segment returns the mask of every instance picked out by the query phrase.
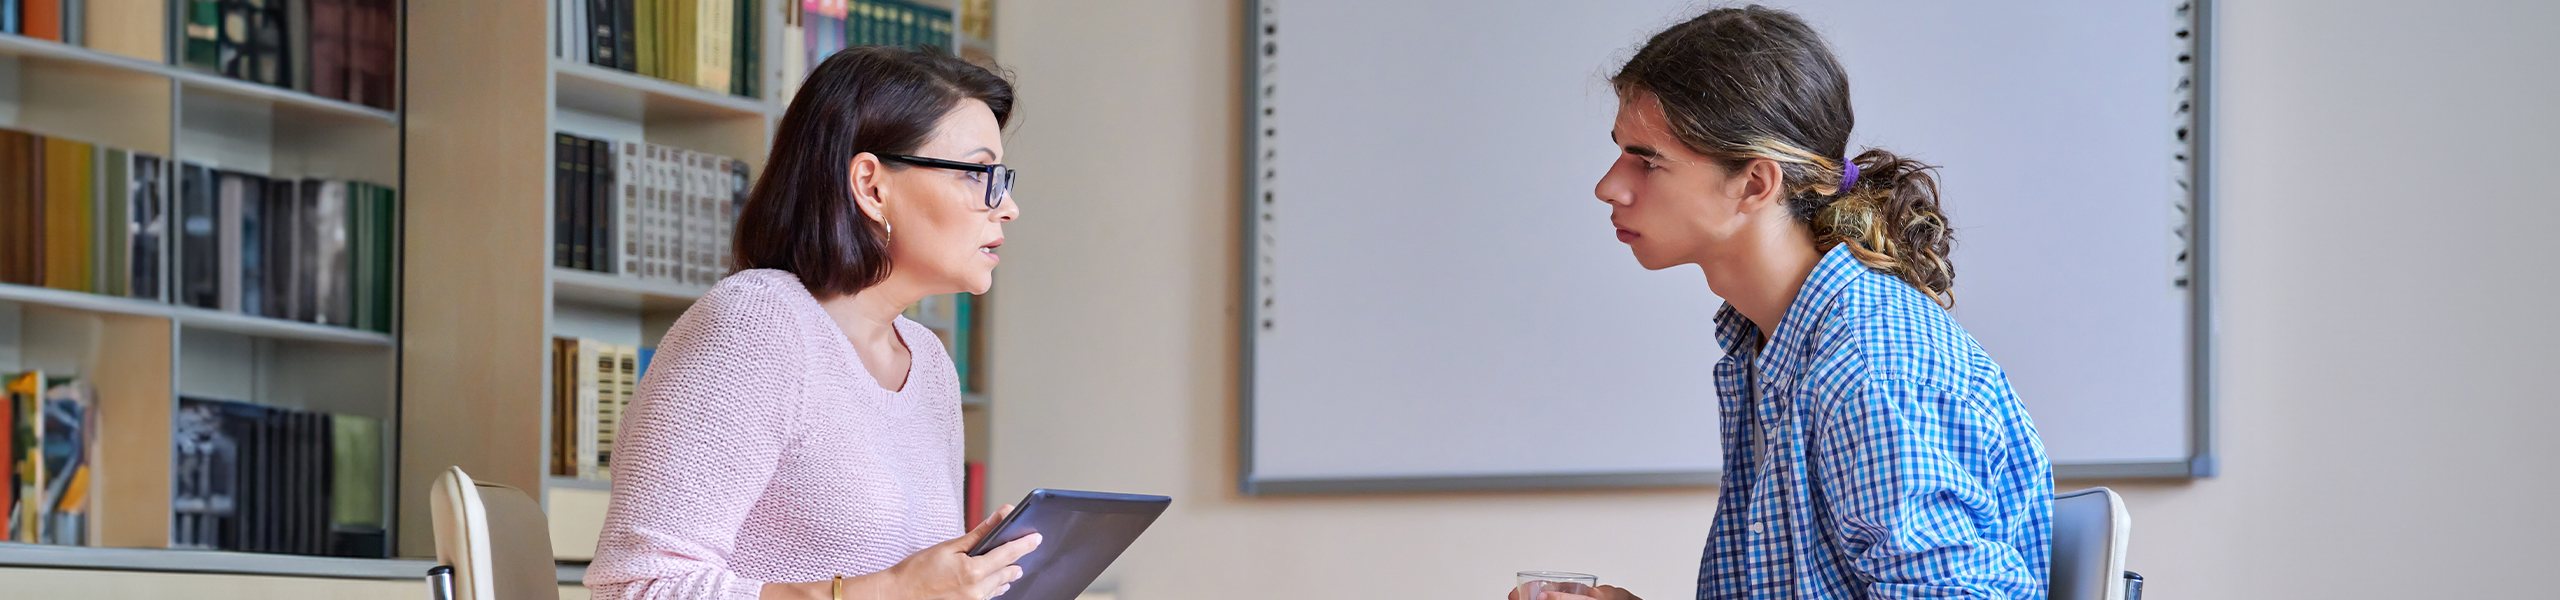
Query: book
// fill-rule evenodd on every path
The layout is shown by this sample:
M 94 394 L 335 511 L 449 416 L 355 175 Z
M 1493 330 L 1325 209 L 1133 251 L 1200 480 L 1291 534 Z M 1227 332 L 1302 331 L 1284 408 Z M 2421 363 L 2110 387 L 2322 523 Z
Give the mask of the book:
M 284 223 L 270 223 L 267 217 L 271 209 L 272 200 L 269 188 L 276 182 L 269 180 L 245 181 L 238 206 L 238 311 L 248 315 L 273 316 L 268 301 L 272 283 L 269 274 L 269 262 L 289 254 L 289 247 L 269 251 Z
M 576 473 L 579 478 L 592 479 L 600 477 L 598 437 L 600 413 L 598 404 L 603 392 L 600 378 L 605 371 L 598 368 L 603 356 L 607 356 L 605 345 L 593 340 L 581 339 L 576 342 L 573 375 L 576 413 L 575 448 Z
M 785 0 L 776 3 L 780 6 L 783 15 L 780 40 L 782 46 L 778 56 L 781 66 L 776 96 L 787 99 L 797 94 L 802 78 L 814 66 L 808 54 L 812 46 L 807 37 L 811 31 L 805 24 L 807 18 L 806 9 L 798 2 Z
M 617 250 L 616 272 L 635 277 L 645 274 L 645 253 L 642 240 L 648 235 L 649 226 L 644 216 L 646 212 L 640 188 L 641 170 L 641 143 L 627 140 L 613 144 L 614 177 L 611 186 L 617 217 L 615 221 L 618 227 L 613 238 L 613 245 Z
M 587 46 L 585 62 L 607 68 L 618 68 L 619 60 L 616 54 L 617 44 L 614 39 L 614 28 L 616 3 L 612 0 L 582 0 L 584 12 L 579 21 L 583 27 L 579 38 Z
M 92 242 L 91 291 L 111 296 L 125 296 L 123 275 L 127 245 L 121 225 L 129 221 L 124 201 L 130 181 L 125 170 L 129 167 L 129 152 L 121 149 L 102 149 L 102 158 L 98 166 L 101 175 L 97 180 L 100 186 L 93 203 L 94 218 L 90 224 Z
M 615 61 L 611 66 L 619 70 L 637 72 L 638 68 L 637 59 L 635 55 L 637 37 L 634 32 L 637 4 L 634 0 L 608 0 L 612 2 L 613 14 L 611 36 Z
M 611 459 L 622 409 L 628 404 L 630 390 L 626 378 L 636 370 L 636 352 L 629 346 L 598 344 L 595 351 L 594 379 L 593 384 L 596 390 L 594 412 L 596 416 L 591 435 L 594 439 L 593 458 L 594 469 L 585 476 L 596 479 L 610 479 Z M 585 381 L 581 381 L 582 387 L 589 384 Z
M 213 170 L 201 165 L 186 162 L 180 169 L 180 272 L 179 290 L 181 301 L 190 306 L 211 309 L 221 309 L 221 246 L 219 222 L 223 219 Z
M 265 178 L 234 171 L 214 170 L 216 211 L 214 227 L 215 282 L 218 292 L 215 308 L 226 312 L 243 313 L 244 275 L 251 274 L 244 270 L 244 228 L 251 218 L 245 214 L 266 188 Z
M 168 232 L 168 194 L 166 186 L 166 163 L 159 156 L 138 152 L 129 152 L 127 160 L 123 200 L 125 220 L 119 225 L 126 232 L 122 237 L 125 241 L 122 262 L 127 283 L 123 287 L 127 295 L 137 298 L 160 299 L 167 244 L 171 238 Z
M 615 185 L 615 162 L 611 157 L 611 145 L 602 139 L 583 139 L 584 146 L 581 156 L 587 163 L 589 178 L 583 189 L 584 194 L 581 199 L 587 209 L 587 236 L 590 255 L 587 261 L 591 269 L 599 272 L 614 273 L 618 258 L 613 240 L 617 216 L 612 192 Z
M 92 266 L 96 147 L 75 141 L 44 137 L 43 174 L 40 184 L 43 196 L 43 285 L 51 288 L 76 291 L 91 291 L 93 285 Z
M 7 539 L 23 543 L 37 543 L 42 518 L 43 480 L 43 462 L 40 449 L 43 422 L 41 413 L 46 379 L 42 371 L 28 371 L 8 377 L 5 384 L 12 424 L 6 440 L 10 455 L 9 470 L 12 493 L 7 515 L 8 527 Z
M 260 201 L 265 220 L 263 268 L 266 274 L 260 286 L 266 299 L 265 310 L 253 313 L 274 318 L 301 320 L 309 310 L 305 305 L 312 298 L 302 291 L 312 286 L 313 268 L 307 259 L 308 250 L 315 241 L 301 225 L 307 218 L 306 191 L 318 187 L 320 182 L 274 179 L 269 181 L 268 192 Z
M 382 420 L 342 414 L 330 416 L 331 469 L 329 509 L 329 555 L 362 558 L 386 558 L 390 556 L 385 489 L 387 483 L 383 449 L 384 429 Z
M 573 148 L 577 143 L 576 137 L 566 133 L 555 133 L 553 150 L 554 175 L 553 194 L 553 239 L 554 267 L 574 267 L 573 257 L 574 245 L 572 227 L 575 222 L 573 211 L 574 204 L 569 200 L 575 196 L 572 181 L 575 159 Z
M 309 92 L 320 97 L 340 99 L 348 97 L 349 6 L 350 0 L 309 0 L 307 22 L 308 55 L 304 63 L 307 67 Z
M 635 72 L 649 76 L 663 78 L 661 60 L 660 4 L 667 0 L 633 0 L 632 22 Z
M 561 200 L 570 207 L 569 237 L 571 246 L 570 268 L 592 270 L 593 216 L 589 187 L 592 182 L 592 162 L 588 155 L 589 147 L 584 138 L 569 135 L 566 149 L 570 171 L 567 189 Z
M 578 475 L 575 453 L 578 419 L 574 364 L 577 354 L 577 342 L 574 338 L 553 337 L 550 355 L 551 410 L 549 414 L 550 473 L 555 476 L 574 477 Z
M 0 129 L 0 284 L 41 285 L 42 218 L 41 173 L 41 143 L 37 137 L 23 132 Z
M 27 37 L 58 42 L 62 41 L 63 21 L 63 11 L 62 0 L 22 0 L 19 33 Z
M 353 301 L 352 258 L 349 253 L 350 204 L 352 192 L 350 184 L 322 185 L 316 203 L 304 217 L 304 235 L 313 241 L 308 256 L 311 266 L 308 270 L 312 283 L 313 323 L 349 328 L 353 325 Z
M 183 22 L 182 29 L 184 38 L 182 64 L 188 67 L 211 72 L 221 72 L 220 46 L 222 15 L 220 0 L 172 0 L 183 1 Z
M 40 517 L 37 537 L 39 543 L 63 545 L 90 545 L 92 541 L 89 524 L 92 465 L 91 452 L 96 420 L 92 409 L 95 393 L 86 380 L 63 378 L 46 381 L 42 407 L 41 454 L 43 479 L 40 483 L 43 494 L 37 513 Z
M 974 527 L 978 519 L 991 513 L 985 504 L 986 464 L 978 461 L 969 461 L 964 463 L 963 474 L 963 510 L 962 521 L 964 529 Z
M 242 6 L 246 24 L 240 43 L 240 73 L 235 77 L 271 86 L 288 87 L 292 85 L 290 57 L 287 55 L 290 35 L 287 29 L 286 0 L 237 0 Z
M 386 110 L 395 110 L 399 31 L 397 16 L 399 4 L 396 0 L 349 0 L 349 29 L 355 34 L 349 38 L 347 61 L 349 68 L 349 92 L 346 101 Z

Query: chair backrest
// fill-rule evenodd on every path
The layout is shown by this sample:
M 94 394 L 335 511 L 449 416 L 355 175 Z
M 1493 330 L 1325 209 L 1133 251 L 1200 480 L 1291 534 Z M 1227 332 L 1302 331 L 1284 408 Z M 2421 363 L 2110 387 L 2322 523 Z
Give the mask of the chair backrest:
M 559 587 L 545 519 L 539 504 L 519 489 L 493 483 L 475 482 L 458 467 L 450 467 L 433 485 L 430 502 L 439 563 L 453 567 L 454 600 L 557 600 Z
M 2131 519 L 2120 497 L 2104 486 L 2058 495 L 2054 498 L 2051 566 L 2049 574 L 2049 600 L 2126 600 L 2123 576 Z

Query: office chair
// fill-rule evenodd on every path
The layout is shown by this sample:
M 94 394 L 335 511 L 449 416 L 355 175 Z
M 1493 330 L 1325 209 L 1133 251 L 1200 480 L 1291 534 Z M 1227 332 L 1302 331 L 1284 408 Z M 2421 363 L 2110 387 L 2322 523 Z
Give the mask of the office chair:
M 2139 600 L 2142 577 L 2124 569 L 2131 522 L 2130 515 L 2120 497 L 2108 488 L 2099 487 L 2058 495 L 2054 498 L 2051 566 L 2049 574 L 2049 600 Z
M 438 565 L 429 572 L 429 585 L 438 600 L 558 600 L 559 587 L 545 517 L 538 503 L 518 489 L 498 484 L 474 481 L 458 467 L 449 467 L 433 486 L 430 499 Z

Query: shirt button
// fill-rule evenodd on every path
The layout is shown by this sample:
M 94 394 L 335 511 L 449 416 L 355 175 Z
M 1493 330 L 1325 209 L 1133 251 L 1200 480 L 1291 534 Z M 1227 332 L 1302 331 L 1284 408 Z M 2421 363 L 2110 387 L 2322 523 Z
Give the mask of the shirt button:
M 1763 534 L 1765 529 L 1763 524 L 1754 521 L 1748 528 L 1751 533 L 1756 534 Z

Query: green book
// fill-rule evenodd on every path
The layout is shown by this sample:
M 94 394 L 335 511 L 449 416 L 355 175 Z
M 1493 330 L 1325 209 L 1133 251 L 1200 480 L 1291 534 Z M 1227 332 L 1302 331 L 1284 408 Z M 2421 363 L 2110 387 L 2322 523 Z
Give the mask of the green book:
M 373 260 L 374 244 L 373 218 L 372 185 L 363 183 L 349 182 L 350 195 L 349 209 L 353 223 L 349 240 L 353 281 L 353 327 L 362 330 L 376 330 L 373 311 L 373 297 L 376 292 L 375 280 L 378 276 Z
M 334 414 L 329 416 L 330 470 L 329 491 L 330 555 L 376 558 L 387 555 L 386 534 L 388 519 L 384 504 L 383 426 L 381 421 L 366 417 Z
M 659 29 L 659 11 L 661 0 L 635 0 L 633 9 L 634 51 L 638 73 L 648 76 L 663 78 L 660 56 L 663 34 Z
M 209 71 L 219 72 L 220 3 L 216 0 L 184 0 L 183 31 L 184 35 L 183 66 Z
M 376 223 L 375 230 L 376 293 L 373 299 L 376 330 L 387 333 L 392 332 L 397 321 L 396 303 L 400 230 L 398 190 L 388 187 L 377 187 L 377 209 L 374 213 Z
M 98 208 L 91 214 L 100 215 L 93 224 L 94 255 L 98 262 L 92 267 L 94 292 L 122 297 L 128 295 L 129 269 L 126 252 L 129 246 L 128 209 L 130 189 L 129 165 L 131 158 L 129 151 L 121 149 L 105 149 L 106 158 L 100 170 L 104 172 L 101 191 L 97 198 Z

